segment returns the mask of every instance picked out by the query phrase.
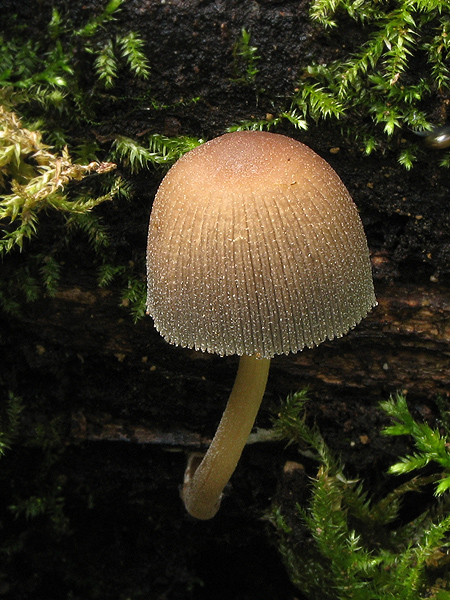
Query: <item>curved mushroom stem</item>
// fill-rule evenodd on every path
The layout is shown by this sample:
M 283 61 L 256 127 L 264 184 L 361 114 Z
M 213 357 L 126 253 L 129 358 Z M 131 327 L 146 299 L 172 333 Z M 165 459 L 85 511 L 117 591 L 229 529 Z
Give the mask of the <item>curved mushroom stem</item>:
M 185 473 L 185 479 L 181 495 L 188 512 L 196 518 L 205 520 L 213 517 L 217 512 L 219 508 L 223 490 L 233 473 L 243 450 L 254 423 L 265 391 L 271 359 L 258 358 L 254 356 L 241 356 L 235 382 L 226 407 L 211 445 L 201 461 L 198 454 L 194 456 Z

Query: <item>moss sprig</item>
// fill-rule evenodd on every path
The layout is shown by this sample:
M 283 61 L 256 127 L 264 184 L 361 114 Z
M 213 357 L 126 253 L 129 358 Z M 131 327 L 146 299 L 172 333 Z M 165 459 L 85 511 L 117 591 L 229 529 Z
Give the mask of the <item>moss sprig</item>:
M 104 28 L 107 24 L 115 19 L 117 14 L 125 0 L 110 0 L 107 4 L 102 12 L 92 17 L 83 27 L 76 30 L 75 34 L 80 37 L 89 38 L 95 35 L 100 28 Z M 61 24 L 63 21 L 57 10 L 54 7 L 52 21 L 50 25 L 55 36 L 61 33 Z M 56 22 L 57 27 L 54 26 Z
M 10 37 L 0 36 L 2 51 L 0 58 L 0 103 L 29 116 L 39 113 L 41 117 L 40 128 L 44 130 L 42 120 L 52 124 L 48 131 L 52 136 L 52 143 L 60 148 L 70 142 L 68 132 L 73 126 L 87 123 L 98 124 L 101 119 L 101 111 L 96 92 L 111 90 L 116 84 L 120 75 L 127 72 L 137 79 L 146 80 L 150 73 L 150 64 L 145 52 L 145 45 L 141 37 L 133 31 L 107 36 L 107 24 L 115 20 L 124 0 L 110 0 L 102 12 L 94 16 L 81 28 L 75 29 L 69 18 L 54 7 L 47 32 L 43 32 L 38 41 L 30 39 L 23 40 L 22 36 Z M 86 69 L 92 69 L 89 93 L 82 82 Z M 109 96 L 109 101 L 114 102 L 116 98 Z
M 400 600 L 448 599 L 449 595 L 449 566 L 450 524 L 448 487 L 449 451 L 449 431 L 444 435 L 413 418 L 402 395 L 381 404 L 383 408 L 396 422 L 384 430 L 385 435 L 410 435 L 419 450 L 417 454 L 403 458 L 391 468 L 391 473 L 416 474 L 379 499 L 370 496 L 363 483 L 346 475 L 344 465 L 328 448 L 317 427 L 307 424 L 306 413 L 307 394 L 303 392 L 291 396 L 279 414 L 276 423 L 277 431 L 291 443 L 299 444 L 302 454 L 315 458 L 320 466 L 311 480 L 311 494 L 307 506 L 295 505 L 287 515 L 282 505 L 275 503 L 269 517 L 276 528 L 280 551 L 293 581 L 308 599 L 351 600 L 384 600 L 390 598 Z M 403 500 L 411 492 L 419 492 L 431 485 L 437 485 L 436 491 L 439 497 L 433 505 L 424 503 L 423 512 L 409 520 L 399 519 Z M 422 467 L 434 462 L 444 472 L 425 472 Z
M 13 502 L 7 507 L 16 520 L 22 518 L 29 520 L 41 517 L 45 525 L 57 539 L 69 534 L 69 520 L 66 514 L 64 490 L 67 483 L 67 476 L 62 473 L 58 472 L 57 466 L 66 449 L 64 441 L 64 428 L 60 419 L 56 417 L 48 422 L 41 422 L 35 425 L 34 431 L 30 432 L 28 439 L 24 441 L 24 448 L 37 453 L 40 457 L 39 471 L 35 475 L 31 485 L 27 485 L 22 488 L 21 493 L 14 493 Z
M 125 136 L 116 136 L 113 146 L 112 153 L 112 159 L 119 161 L 129 168 L 132 173 L 136 173 L 153 165 L 171 165 L 186 152 L 203 143 L 203 139 L 184 136 L 172 138 L 158 134 L 152 134 L 145 139 L 143 143 Z
M 23 411 L 24 407 L 22 399 L 10 391 L 0 413 L 0 457 L 8 450 L 10 449 L 18 432 L 21 420 L 21 415 Z
M 142 38 L 133 31 L 108 32 L 109 23 L 115 21 L 124 0 L 110 0 L 102 11 L 77 28 L 57 7 L 53 9 L 47 32 L 43 31 L 38 40 L 25 39 L 19 34 L 1 38 L 0 77 L 0 254 L 13 254 L 13 250 L 28 250 L 21 260 L 4 261 L 5 273 L 12 268 L 15 278 L 5 276 L 0 282 L 0 307 L 9 314 L 18 315 L 23 302 L 34 301 L 42 295 L 53 296 L 57 291 L 68 246 L 77 238 L 77 232 L 82 232 L 94 252 L 97 266 L 116 260 L 113 251 L 108 255 L 109 238 L 106 224 L 95 209 L 101 204 L 112 199 L 128 199 L 132 194 L 131 185 L 118 171 L 126 172 L 131 159 L 131 174 L 150 165 L 169 164 L 184 152 L 182 146 L 189 146 L 187 140 L 172 140 L 156 135 L 143 141 L 152 161 L 137 145 L 135 153 L 126 151 L 125 144 L 111 147 L 111 141 L 89 136 L 103 119 L 105 101 L 112 105 L 117 101 L 113 89 L 125 78 L 147 80 L 151 71 Z M 133 317 L 143 314 L 140 277 L 129 268 L 120 280 L 123 286 L 121 303 L 130 306 Z M 47 233 L 33 248 L 29 245 L 43 230 Z M 86 68 L 94 74 L 89 79 L 89 91 L 86 90 Z M 123 162 L 117 171 L 112 155 Z M 86 131 L 86 136 L 80 144 L 80 131 Z M 155 103 L 153 110 L 165 109 Z
M 260 58 L 258 54 L 258 50 L 256 46 L 251 45 L 251 33 L 242 27 L 240 36 L 235 43 L 232 50 L 233 60 L 233 76 L 232 81 L 235 83 L 245 85 L 254 85 L 259 70 L 257 65 Z
M 329 37 L 348 18 L 359 23 L 365 39 L 358 49 L 352 49 L 336 61 L 306 65 L 294 99 L 303 117 L 315 121 L 330 119 L 346 120 L 349 124 L 347 131 L 360 140 L 366 153 L 395 142 L 395 135 L 405 130 L 425 131 L 433 127 L 428 104 L 433 100 L 435 106 L 448 93 L 450 81 L 448 64 L 450 47 L 449 29 L 450 23 L 450 5 L 449 1 L 398 0 L 394 3 L 382 4 L 367 0 L 313 0 L 310 11 L 311 19 L 330 32 Z M 409 169 L 417 159 L 417 152 L 400 149 L 399 162 Z M 445 101 L 441 106 L 445 122 Z
M 292 108 L 289 110 L 280 112 L 277 116 L 268 113 L 264 119 L 248 119 L 235 124 L 227 128 L 227 132 L 247 130 L 260 131 L 269 131 L 279 125 L 284 121 L 287 121 L 293 125 L 296 129 L 305 130 L 308 128 L 308 122 L 302 117 L 298 108 Z
M 144 316 L 146 312 L 147 295 L 146 282 L 143 273 L 144 269 L 136 268 L 136 264 L 119 265 L 106 262 L 99 269 L 98 283 L 100 287 L 105 287 L 117 282 L 121 289 L 120 305 L 128 309 L 135 323 Z
M 340 58 L 332 60 L 326 58 L 305 64 L 291 100 L 291 107 L 269 118 L 245 120 L 229 129 L 270 129 L 294 113 L 293 125 L 302 129 L 324 121 L 339 123 L 344 137 L 356 142 L 361 150 L 368 155 L 375 151 L 395 150 L 399 164 L 410 170 L 426 151 L 413 134 L 428 131 L 446 122 L 448 100 L 450 96 L 450 1 L 398 0 L 393 3 L 381 3 L 370 0 L 313 0 L 310 9 L 310 18 L 316 26 L 316 35 L 327 36 L 327 47 L 333 47 L 334 33 L 338 33 L 335 49 Z M 358 45 L 351 42 L 342 47 L 341 41 L 350 19 L 358 28 Z M 441 166 L 450 166 L 450 156 L 447 152 L 438 159 Z
M 94 51 L 96 56 L 95 61 L 95 70 L 99 81 L 103 82 L 105 88 L 111 88 L 115 85 L 120 67 L 120 61 L 123 60 L 133 74 L 144 80 L 148 79 L 150 73 L 150 69 L 148 61 L 143 51 L 143 41 L 133 32 L 123 36 L 117 36 L 115 40 L 109 38 L 100 49 Z
M 89 174 L 95 173 L 100 174 L 109 172 L 115 168 L 116 164 L 93 162 L 87 165 L 73 163 L 66 147 L 59 156 L 53 153 L 50 148 L 42 142 L 41 135 L 39 131 L 31 131 L 23 127 L 17 115 L 0 106 L 0 188 L 3 192 L 0 196 L 0 222 L 3 231 L 0 240 L 0 254 L 7 253 L 16 246 L 22 250 L 25 240 L 31 239 L 36 233 L 39 213 L 53 209 L 72 215 L 80 215 L 90 211 L 99 204 L 112 198 L 113 193 L 98 198 L 86 197 L 69 198 L 66 189 L 72 181 L 80 181 Z
M 450 488 L 450 431 L 446 426 L 447 421 L 443 419 L 444 429 L 444 434 L 437 429 L 432 429 L 427 423 L 417 422 L 410 413 L 405 396 L 399 395 L 381 404 L 382 409 L 394 420 L 394 424 L 387 427 L 383 430 L 383 434 L 391 436 L 407 435 L 412 438 L 416 449 L 414 454 L 403 457 L 396 463 L 391 466 L 389 472 L 395 474 L 403 475 L 422 469 L 433 462 L 442 469 L 435 493 L 438 497 Z

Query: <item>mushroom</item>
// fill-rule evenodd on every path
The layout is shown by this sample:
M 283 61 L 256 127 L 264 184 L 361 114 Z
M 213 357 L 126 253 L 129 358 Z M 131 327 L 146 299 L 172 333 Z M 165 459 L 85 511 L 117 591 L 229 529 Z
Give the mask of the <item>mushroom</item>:
M 367 243 L 358 211 L 343 183 L 328 163 L 302 143 L 282 135 L 264 132 L 242 131 L 223 135 L 193 149 L 175 163 L 164 178 L 157 192 L 150 219 L 147 256 L 148 286 L 148 313 L 153 317 L 156 328 L 169 343 L 221 355 L 240 355 L 239 366 L 233 389 L 214 438 L 202 461 L 197 455 L 188 463 L 182 497 L 189 513 L 199 519 L 211 519 L 218 510 L 224 488 L 234 471 L 253 425 L 265 391 L 271 357 L 275 355 L 293 353 L 343 335 L 357 324 L 376 305 Z

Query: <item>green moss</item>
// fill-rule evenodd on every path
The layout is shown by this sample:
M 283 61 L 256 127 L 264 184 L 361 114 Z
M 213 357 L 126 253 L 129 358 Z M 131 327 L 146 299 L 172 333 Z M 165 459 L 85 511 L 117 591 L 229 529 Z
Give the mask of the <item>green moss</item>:
M 257 55 L 258 49 L 250 44 L 251 36 L 250 32 L 243 28 L 242 28 L 240 36 L 233 46 L 232 54 L 233 56 L 233 74 L 232 82 L 244 85 L 254 85 L 259 71 L 257 64 L 261 57 Z
M 65 190 L 71 181 L 79 181 L 88 175 L 94 173 L 107 173 L 115 168 L 116 164 L 93 162 L 87 165 L 74 164 L 66 148 L 59 156 L 55 154 L 42 142 L 40 132 L 25 129 L 16 115 L 0 105 L 0 189 L 7 191 L 0 196 L 0 220 L 4 226 L 3 235 L 0 241 L 0 254 L 5 254 L 16 246 L 23 250 L 25 240 L 31 239 L 36 232 L 40 211 L 56 210 L 72 216 L 85 214 L 101 203 L 112 198 L 113 193 L 97 198 L 79 196 L 69 200 Z
M 156 165 L 170 165 L 187 152 L 202 143 L 202 139 L 193 138 L 185 136 L 181 136 L 176 138 L 171 138 L 158 134 L 151 134 L 142 143 L 125 136 L 116 136 L 113 144 L 112 155 L 113 159 L 122 162 L 133 174 Z
M 105 118 L 105 105 L 111 109 L 124 99 L 114 91 L 127 78 L 145 81 L 152 75 L 142 39 L 133 31 L 110 34 L 109 27 L 121 9 L 122 0 L 111 0 L 100 14 L 93 16 L 83 25 L 75 28 L 67 16 L 54 7 L 48 30 L 41 33 L 39 40 L 25 39 L 19 34 L 1 39 L 2 53 L 0 60 L 0 254 L 10 256 L 14 278 L 7 277 L 9 262 L 5 262 L 5 276 L 0 283 L 0 306 L 9 314 L 17 314 L 23 303 L 56 293 L 68 249 L 81 231 L 88 245 L 88 254 L 93 250 L 101 284 L 105 286 L 105 273 L 115 273 L 109 279 L 122 287 L 119 302 L 130 309 L 134 319 L 144 315 L 145 291 L 142 276 L 143 262 L 129 255 L 126 260 L 116 252 L 110 239 L 107 222 L 99 216 L 98 206 L 106 201 L 127 202 L 133 197 L 133 179 L 138 172 L 162 165 L 169 165 L 185 152 L 204 140 L 182 137 L 173 139 L 157 134 L 141 137 L 138 142 L 129 137 L 118 135 L 114 138 L 99 141 L 96 131 Z M 151 100 L 147 91 L 145 101 L 155 112 L 169 107 Z M 142 103 L 143 98 L 127 97 L 127 107 L 131 111 Z M 86 68 L 92 74 L 86 89 Z M 14 255 L 17 251 L 23 252 L 20 260 Z
M 0 414 L 0 457 L 10 448 L 19 430 L 21 414 L 23 410 L 23 405 L 22 400 L 11 392 L 9 392 L 2 407 L 2 411 Z
M 396 152 L 399 163 L 409 170 L 425 153 L 420 138 L 404 140 L 405 133 L 428 131 L 446 121 L 446 107 L 450 84 L 449 58 L 450 54 L 450 2 L 435 0 L 397 0 L 391 3 L 382 3 L 371 0 L 313 0 L 310 9 L 310 17 L 315 26 L 315 36 L 324 38 L 326 53 L 315 62 L 303 64 L 303 73 L 289 102 L 289 109 L 271 119 L 246 121 L 234 127 L 246 129 L 269 129 L 294 113 L 302 128 L 327 122 L 338 124 L 349 142 L 354 142 L 367 154 L 378 151 L 392 150 Z M 440 160 L 441 167 L 450 165 L 449 154 L 445 153 Z
M 445 427 L 445 434 L 431 428 L 425 423 L 415 421 L 408 409 L 405 398 L 400 395 L 380 405 L 396 422 L 383 431 L 388 436 L 409 435 L 417 449 L 415 454 L 401 458 L 389 471 L 396 474 L 414 473 L 413 477 L 398 485 L 381 499 L 370 496 L 363 483 L 347 475 L 343 464 L 330 451 L 316 426 L 309 426 L 306 421 L 305 405 L 307 401 L 306 393 L 290 396 L 276 423 L 277 432 L 290 441 L 298 444 L 319 462 L 319 467 L 311 482 L 310 497 L 306 506 L 294 503 L 286 513 L 286 506 L 275 503 L 271 510 L 270 519 L 277 531 L 279 547 L 293 582 L 309 599 L 352 600 L 378 600 L 393 599 L 416 600 L 428 598 L 449 598 L 449 581 L 448 553 L 450 525 L 448 486 L 450 474 L 450 430 Z M 435 485 L 436 501 L 430 505 L 424 504 L 423 511 L 402 524 L 401 501 L 413 492 L 419 492 L 431 485 Z M 433 465 L 433 470 L 423 470 L 428 465 Z
M 105 29 L 120 9 L 123 0 L 111 0 L 100 15 L 93 16 L 83 27 L 75 29 L 69 19 L 54 8 L 48 28 L 37 41 L 19 35 L 1 39 L 0 78 L 0 249 L 4 262 L 4 276 L 0 282 L 0 306 L 9 314 L 17 314 L 23 302 L 36 300 L 41 294 L 54 295 L 58 289 L 65 252 L 79 232 L 83 232 L 88 245 L 95 253 L 100 265 L 108 261 L 107 249 L 110 242 L 107 227 L 95 209 L 105 201 L 128 199 L 131 195 L 131 184 L 117 171 L 110 155 L 111 145 L 100 145 L 91 132 L 79 143 L 79 131 L 87 131 L 94 122 L 98 124 L 101 118 L 101 91 L 112 88 L 127 69 L 134 78 L 146 80 L 151 72 L 142 40 L 132 31 L 109 38 Z M 83 73 L 78 65 L 83 61 L 89 63 L 96 78 L 88 93 L 84 90 Z M 14 278 L 8 277 L 9 269 L 14 270 Z M 137 301 L 135 292 L 130 303 Z M 18 250 L 22 255 L 20 259 L 16 256 Z M 130 294 L 128 286 L 124 292 Z

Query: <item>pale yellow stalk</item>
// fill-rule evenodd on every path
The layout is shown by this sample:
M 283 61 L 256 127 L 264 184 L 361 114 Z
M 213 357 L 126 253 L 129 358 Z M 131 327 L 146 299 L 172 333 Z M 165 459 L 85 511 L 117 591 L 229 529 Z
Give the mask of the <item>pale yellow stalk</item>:
M 235 469 L 253 426 L 265 391 L 271 359 L 258 358 L 254 356 L 241 356 L 235 382 L 226 407 L 211 445 L 197 468 L 198 461 L 194 458 L 186 472 L 182 495 L 187 511 L 196 518 L 205 520 L 213 517 L 219 509 L 223 491 Z

